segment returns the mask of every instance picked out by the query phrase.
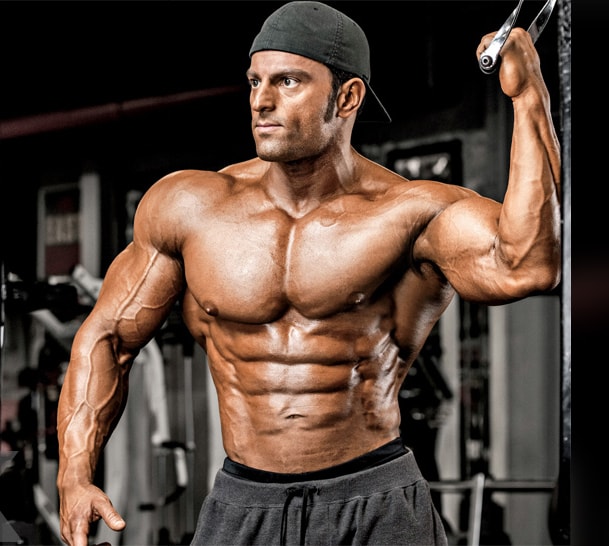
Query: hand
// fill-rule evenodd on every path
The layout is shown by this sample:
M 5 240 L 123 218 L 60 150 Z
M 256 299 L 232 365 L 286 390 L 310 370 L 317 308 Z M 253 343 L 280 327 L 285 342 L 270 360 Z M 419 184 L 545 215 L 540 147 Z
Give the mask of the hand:
M 88 539 L 90 524 L 101 519 L 114 531 L 121 531 L 126 526 L 126 522 L 114 508 L 110 500 L 102 490 L 91 484 L 86 484 L 68 489 L 64 489 L 61 493 L 60 519 L 61 535 L 62 540 L 70 546 L 88 546 Z
M 539 56 L 529 33 L 522 28 L 514 27 L 511 32 L 500 53 L 501 62 L 499 66 L 499 75 L 502 91 L 509 97 L 514 98 L 522 94 L 527 88 L 535 83 L 543 81 L 540 66 Z M 483 37 L 476 51 L 478 60 L 496 34 L 491 32 Z

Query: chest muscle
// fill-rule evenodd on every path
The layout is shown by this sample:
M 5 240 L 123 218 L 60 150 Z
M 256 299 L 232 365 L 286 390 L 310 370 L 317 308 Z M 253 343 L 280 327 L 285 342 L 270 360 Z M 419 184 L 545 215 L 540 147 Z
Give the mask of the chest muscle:
M 404 237 L 387 237 L 386 228 L 377 219 L 311 216 L 296 220 L 276 211 L 238 221 L 229 220 L 215 221 L 213 229 L 201 232 L 189 240 L 184 251 L 184 259 L 189 290 L 206 313 L 241 322 L 270 322 L 290 308 L 294 308 L 307 318 L 322 318 L 364 302 L 387 277 L 403 252 Z

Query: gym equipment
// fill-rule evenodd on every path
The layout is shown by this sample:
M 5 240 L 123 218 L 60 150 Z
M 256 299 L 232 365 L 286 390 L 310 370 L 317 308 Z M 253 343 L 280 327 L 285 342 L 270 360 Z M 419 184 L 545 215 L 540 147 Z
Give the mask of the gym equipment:
M 192 495 L 189 478 L 194 472 L 192 457 L 194 449 L 194 417 L 192 413 L 192 393 L 186 393 L 184 409 L 187 421 L 186 432 L 188 437 L 186 443 L 172 439 L 164 369 L 164 357 L 157 341 L 153 340 L 139 354 L 134 364 L 135 371 L 145 367 L 141 382 L 141 396 L 134 391 L 130 397 L 142 406 L 132 413 L 142 414 L 142 434 L 149 433 L 149 437 L 131 433 L 124 427 L 128 426 L 128 409 L 104 451 L 99 470 L 106 483 L 104 487 L 112 497 L 116 508 L 132 520 L 140 520 L 124 531 L 126 541 L 132 540 L 136 543 L 153 543 L 153 534 L 163 532 L 157 529 L 164 519 L 163 513 L 160 520 L 154 513 L 174 502 L 185 493 Z M 31 285 L 19 280 L 2 278 L 2 337 L 4 332 L 4 303 L 7 299 L 10 305 L 32 317 L 67 358 L 71 349 L 72 340 L 84 317 L 97 300 L 103 280 L 93 276 L 81 265 L 77 263 L 70 275 L 57 284 L 39 282 Z M 33 496 L 37 511 L 56 540 L 60 542 L 58 513 L 43 483 L 33 483 Z M 119 542 L 120 535 L 99 524 L 96 532 L 92 529 L 97 542 Z M 143 485 L 133 490 L 127 477 L 137 468 L 139 472 L 149 473 L 155 462 L 154 479 L 147 475 L 134 477 Z M 185 374 L 188 381 L 191 374 L 192 361 L 185 350 Z M 40 404 L 38 420 L 46 423 L 48 410 Z M 187 522 L 187 532 L 195 527 L 191 517 Z M 173 468 L 167 465 L 168 456 L 173 458 Z M 132 450 L 138 452 L 137 460 L 130 456 Z
M 480 56 L 479 65 L 482 71 L 487 74 L 493 73 L 499 65 L 499 54 L 505 43 L 518 17 L 523 0 L 519 0 L 518 4 L 496 34 L 490 44 Z M 556 0 L 547 0 L 546 2 L 529 27 L 527 31 L 531 36 L 534 44 L 545 27 L 553 10 Z

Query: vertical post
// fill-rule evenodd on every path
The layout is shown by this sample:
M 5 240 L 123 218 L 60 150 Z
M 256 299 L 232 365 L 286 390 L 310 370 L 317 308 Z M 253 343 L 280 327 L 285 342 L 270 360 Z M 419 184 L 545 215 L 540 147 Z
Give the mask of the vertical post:
M 558 14 L 558 44 L 559 55 L 558 60 L 561 108 L 560 112 L 562 163 L 562 214 L 563 218 L 562 233 L 561 328 L 561 389 L 560 456 L 558 481 L 553 495 L 550 522 L 550 533 L 554 544 L 571 544 L 570 508 L 571 440 L 571 69 L 571 49 L 570 45 L 571 15 L 571 0 L 560 0 Z

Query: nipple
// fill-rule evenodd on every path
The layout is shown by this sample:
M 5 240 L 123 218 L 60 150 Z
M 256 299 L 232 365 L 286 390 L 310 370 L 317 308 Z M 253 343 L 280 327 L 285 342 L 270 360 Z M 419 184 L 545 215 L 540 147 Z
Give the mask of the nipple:
M 214 305 L 208 302 L 203 302 L 202 306 L 204 310 L 208 315 L 213 316 L 217 316 L 218 314 L 218 308 Z
M 360 292 L 354 292 L 352 293 L 351 293 L 348 299 L 348 303 L 352 305 L 357 305 L 361 304 L 365 301 L 366 297 L 364 293 Z

